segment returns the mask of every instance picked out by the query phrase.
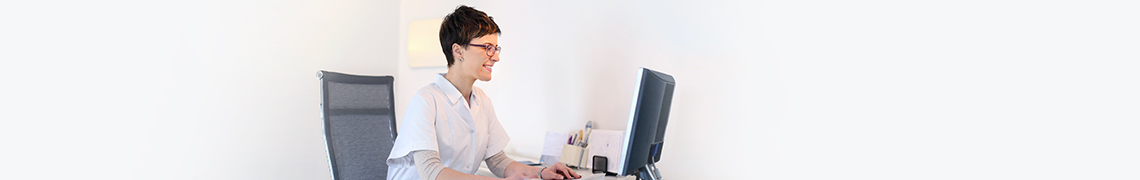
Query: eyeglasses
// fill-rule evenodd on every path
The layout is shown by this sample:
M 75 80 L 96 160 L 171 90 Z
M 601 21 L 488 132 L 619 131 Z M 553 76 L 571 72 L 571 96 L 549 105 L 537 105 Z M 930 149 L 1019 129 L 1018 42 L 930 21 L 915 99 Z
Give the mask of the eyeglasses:
M 493 45 L 489 43 L 484 44 L 480 45 L 474 44 L 469 44 L 467 45 L 474 46 L 483 48 L 486 50 L 486 54 L 489 56 L 493 56 L 501 51 L 501 47 L 496 45 Z

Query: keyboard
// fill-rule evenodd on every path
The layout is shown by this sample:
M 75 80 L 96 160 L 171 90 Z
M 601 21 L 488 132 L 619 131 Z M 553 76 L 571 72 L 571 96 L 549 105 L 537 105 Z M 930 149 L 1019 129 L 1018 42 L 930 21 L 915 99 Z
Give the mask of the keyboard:
M 581 175 L 581 178 L 577 179 L 569 179 L 572 180 L 603 180 L 605 176 L 605 174 L 604 173 L 600 174 L 578 174 Z M 533 179 L 525 179 L 528 180 L 542 180 L 540 179 L 535 179 L 531 178 Z

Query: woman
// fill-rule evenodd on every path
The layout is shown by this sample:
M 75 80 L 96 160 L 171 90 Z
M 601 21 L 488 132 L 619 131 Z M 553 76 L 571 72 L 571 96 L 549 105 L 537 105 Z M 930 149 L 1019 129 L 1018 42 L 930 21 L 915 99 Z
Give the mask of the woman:
M 479 88 L 473 86 L 474 80 L 491 81 L 492 66 L 499 61 L 498 35 L 502 33 L 491 17 L 482 12 L 467 6 L 461 6 L 445 17 L 440 29 L 440 40 L 448 65 L 448 72 L 438 76 L 433 83 L 421 88 L 411 100 L 400 127 L 398 136 L 387 162 L 389 166 L 388 178 L 408 180 L 417 179 L 429 180 L 442 179 L 496 179 L 490 177 L 473 175 L 479 167 L 479 162 L 485 162 L 494 175 L 508 179 L 540 178 L 547 179 L 581 178 L 578 174 L 560 163 L 547 167 L 533 167 L 519 163 L 504 155 L 503 151 L 509 139 L 496 117 L 491 101 Z

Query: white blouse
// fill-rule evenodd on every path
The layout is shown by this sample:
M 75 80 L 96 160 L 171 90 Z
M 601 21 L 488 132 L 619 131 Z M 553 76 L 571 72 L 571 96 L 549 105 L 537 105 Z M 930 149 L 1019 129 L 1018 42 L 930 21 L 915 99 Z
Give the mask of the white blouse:
M 473 87 L 469 105 L 464 101 L 460 92 L 449 81 L 444 78 L 444 74 L 440 74 L 433 83 L 418 90 L 411 100 L 402 120 L 394 146 L 387 160 L 388 166 L 388 179 L 420 180 L 411 153 L 418 150 L 430 150 L 439 152 L 441 163 L 445 166 L 454 170 L 470 174 L 476 173 L 482 161 L 496 154 L 505 148 L 509 138 L 497 119 L 493 106 L 485 93 L 479 87 Z

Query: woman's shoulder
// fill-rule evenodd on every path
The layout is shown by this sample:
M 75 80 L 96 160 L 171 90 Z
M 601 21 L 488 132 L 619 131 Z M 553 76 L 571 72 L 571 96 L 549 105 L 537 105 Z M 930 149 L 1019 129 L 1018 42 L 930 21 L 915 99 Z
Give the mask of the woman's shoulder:
M 477 94 L 475 95 L 485 95 L 482 89 L 477 86 L 472 86 L 472 92 L 475 93 Z
M 429 101 L 434 100 L 436 96 L 437 96 L 445 94 L 433 83 L 422 87 L 416 91 L 413 98 L 421 98 L 425 100 L 425 101 Z
M 472 90 L 472 94 L 474 94 L 480 102 L 483 102 L 490 103 L 491 101 L 488 95 L 484 93 L 484 92 L 481 88 L 473 86 Z
M 483 98 L 487 100 L 489 100 L 489 99 L 488 95 L 484 93 L 484 91 L 480 88 L 476 86 L 473 86 L 472 91 L 473 94 L 478 97 Z

